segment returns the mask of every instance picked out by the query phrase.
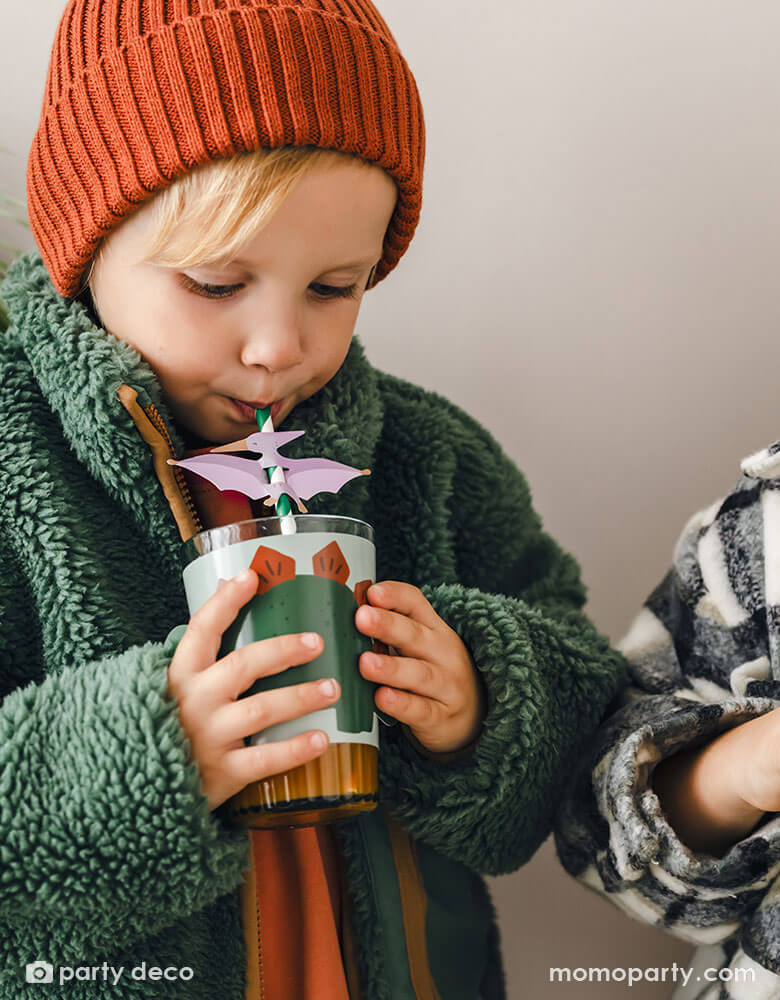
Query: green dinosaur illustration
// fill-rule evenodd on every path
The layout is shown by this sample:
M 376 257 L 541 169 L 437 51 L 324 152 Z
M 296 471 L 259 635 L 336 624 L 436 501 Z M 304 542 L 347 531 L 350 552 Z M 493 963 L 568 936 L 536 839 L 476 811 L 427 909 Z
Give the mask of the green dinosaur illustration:
M 358 659 L 361 653 L 372 649 L 372 640 L 359 632 L 353 621 L 358 605 L 351 591 L 344 585 L 336 580 L 321 576 L 301 575 L 277 584 L 264 594 L 258 594 L 242 608 L 236 619 L 224 634 L 219 656 L 223 656 L 236 647 L 237 642 L 244 645 L 262 638 L 307 631 L 319 632 L 325 642 L 323 652 L 312 661 L 257 680 L 244 696 L 322 678 L 336 677 L 341 687 L 341 694 L 335 705 L 339 730 L 351 733 L 370 731 L 373 727 L 375 684 L 363 678 L 358 669 Z M 341 680 L 350 671 L 359 682 L 346 685 Z

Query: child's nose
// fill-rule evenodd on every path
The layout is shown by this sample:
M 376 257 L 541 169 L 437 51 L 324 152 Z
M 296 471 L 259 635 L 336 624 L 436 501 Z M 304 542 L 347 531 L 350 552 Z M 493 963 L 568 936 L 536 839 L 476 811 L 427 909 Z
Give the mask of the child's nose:
M 249 367 L 261 366 L 273 371 L 291 368 L 303 360 L 303 351 L 301 335 L 295 320 L 291 317 L 287 318 L 278 317 L 273 320 L 267 319 L 246 335 L 242 351 L 242 362 Z

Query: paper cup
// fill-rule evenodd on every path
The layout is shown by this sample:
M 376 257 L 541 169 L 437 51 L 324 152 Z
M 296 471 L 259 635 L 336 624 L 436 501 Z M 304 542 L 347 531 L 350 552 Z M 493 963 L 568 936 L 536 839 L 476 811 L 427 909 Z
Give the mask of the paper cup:
M 295 533 L 288 533 L 291 517 L 267 517 L 238 522 L 202 532 L 185 543 L 183 580 L 191 617 L 219 587 L 249 565 L 259 576 L 258 593 L 241 608 L 234 623 L 224 633 L 218 659 L 251 642 L 284 634 L 311 631 L 323 636 L 324 651 L 311 662 L 257 680 L 243 696 L 308 681 L 336 677 L 341 689 L 339 700 L 331 707 L 267 727 L 246 740 L 248 746 L 286 740 L 313 728 L 327 732 L 331 744 L 322 756 L 290 771 L 254 782 L 223 806 L 228 820 L 251 827 L 297 826 L 336 821 L 376 807 L 379 731 L 374 699 L 375 684 L 364 679 L 358 669 L 359 654 L 374 647 L 371 640 L 357 630 L 353 618 L 375 576 L 375 552 L 372 527 L 363 521 L 337 516 L 295 515 Z

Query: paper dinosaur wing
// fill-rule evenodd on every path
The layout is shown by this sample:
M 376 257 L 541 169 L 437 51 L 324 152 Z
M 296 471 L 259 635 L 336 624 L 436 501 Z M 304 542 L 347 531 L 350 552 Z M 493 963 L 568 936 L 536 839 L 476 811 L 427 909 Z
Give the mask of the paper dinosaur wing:
M 321 492 L 337 493 L 348 482 L 364 474 L 364 471 L 331 460 L 320 458 L 289 460 L 289 469 L 286 473 L 286 480 L 298 493 L 302 499 L 308 499 Z
M 260 464 L 266 468 L 276 465 L 281 465 L 288 460 L 278 454 L 278 449 L 305 434 L 305 431 L 299 430 L 297 431 L 258 431 L 248 436 L 246 440 L 248 450 L 261 454 Z
M 224 454 L 205 454 L 177 461 L 169 460 L 169 464 L 178 465 L 208 480 L 220 490 L 234 490 L 240 492 L 253 499 L 258 499 L 271 495 L 270 484 L 264 480 L 264 474 L 259 461 Z

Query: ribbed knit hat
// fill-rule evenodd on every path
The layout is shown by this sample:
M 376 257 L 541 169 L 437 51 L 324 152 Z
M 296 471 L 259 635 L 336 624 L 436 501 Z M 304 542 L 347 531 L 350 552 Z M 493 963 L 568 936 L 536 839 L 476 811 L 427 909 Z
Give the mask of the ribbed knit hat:
M 415 81 L 387 26 L 370 0 L 70 0 L 55 35 L 46 83 L 41 121 L 32 144 L 27 171 L 28 211 L 32 230 L 55 287 L 63 297 L 74 297 L 98 244 L 138 204 L 197 165 L 262 147 L 311 145 L 350 152 L 381 167 L 396 181 L 399 193 L 373 283 L 391 271 L 409 245 L 420 215 L 425 144 L 424 118 Z

